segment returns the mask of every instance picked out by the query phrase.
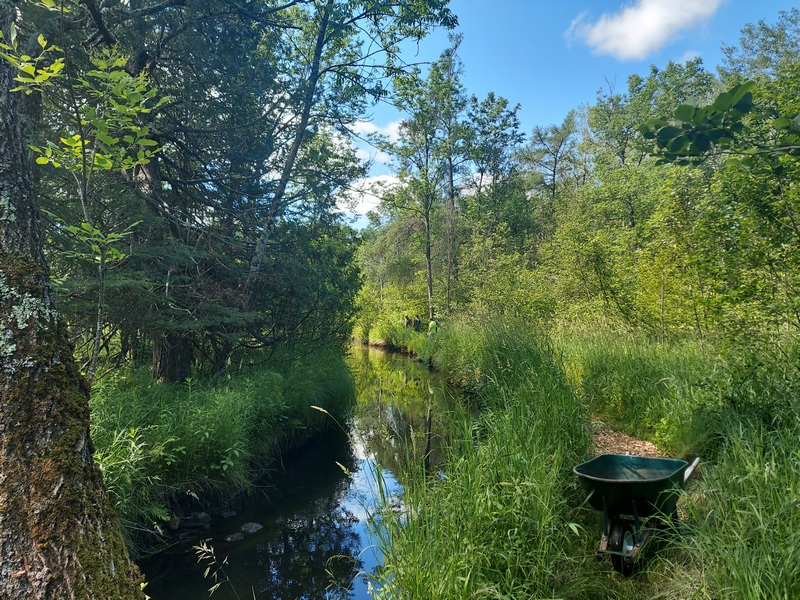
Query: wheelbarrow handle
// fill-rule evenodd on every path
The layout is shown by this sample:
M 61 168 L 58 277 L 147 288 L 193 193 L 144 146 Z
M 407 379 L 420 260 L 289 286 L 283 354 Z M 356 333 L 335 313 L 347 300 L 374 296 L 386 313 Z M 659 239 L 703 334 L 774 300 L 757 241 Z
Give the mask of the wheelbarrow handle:
M 689 467 L 685 471 L 683 480 L 684 484 L 687 482 L 700 462 L 700 457 L 696 457 Z

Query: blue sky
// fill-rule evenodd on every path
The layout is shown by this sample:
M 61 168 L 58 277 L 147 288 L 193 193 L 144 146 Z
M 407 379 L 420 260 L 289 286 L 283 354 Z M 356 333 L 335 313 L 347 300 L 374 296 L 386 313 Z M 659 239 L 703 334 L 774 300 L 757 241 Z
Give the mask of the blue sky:
M 775 24 L 781 10 L 787 11 L 796 3 L 790 0 L 542 0 L 451 0 L 450 7 L 459 19 L 458 31 L 464 35 L 459 54 L 464 65 L 463 83 L 468 93 L 482 99 L 490 91 L 522 106 L 519 113 L 523 133 L 529 134 L 534 127 L 561 123 L 569 110 L 595 101 L 598 91 L 613 86 L 616 91 L 625 91 L 628 77 L 635 73 L 646 75 L 652 64 L 662 69 L 669 61 L 682 62 L 698 55 L 712 72 L 721 61 L 721 44 L 737 45 L 742 27 L 760 20 Z M 418 48 L 411 48 L 407 58 L 410 62 L 435 60 L 449 44 L 446 32 L 441 31 L 423 40 Z M 388 134 L 393 132 L 402 116 L 387 106 L 378 106 L 373 109 L 370 122 L 362 125 L 360 131 L 378 130 Z M 383 164 L 381 155 L 362 149 L 376 159 L 371 175 L 391 181 L 391 168 Z M 368 197 L 359 212 L 373 206 Z

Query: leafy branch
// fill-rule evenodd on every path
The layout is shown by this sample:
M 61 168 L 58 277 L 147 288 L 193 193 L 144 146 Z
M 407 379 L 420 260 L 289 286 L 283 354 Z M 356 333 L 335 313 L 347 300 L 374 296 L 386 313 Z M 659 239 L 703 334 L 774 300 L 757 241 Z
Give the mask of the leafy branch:
M 741 166 L 750 168 L 762 159 L 774 164 L 782 155 L 797 155 L 800 151 L 800 115 L 783 115 L 776 117 L 755 112 L 752 91 L 755 86 L 754 80 L 737 85 L 718 95 L 712 103 L 704 106 L 689 102 L 679 105 L 671 117 L 662 116 L 648 122 L 641 130 L 644 138 L 655 144 L 647 151 L 659 157 L 659 163 L 674 163 L 684 165 L 697 162 L 712 153 L 740 155 Z M 769 143 L 760 143 L 748 135 L 760 125 L 767 130 Z M 747 115 L 751 115 L 751 123 L 744 122 Z

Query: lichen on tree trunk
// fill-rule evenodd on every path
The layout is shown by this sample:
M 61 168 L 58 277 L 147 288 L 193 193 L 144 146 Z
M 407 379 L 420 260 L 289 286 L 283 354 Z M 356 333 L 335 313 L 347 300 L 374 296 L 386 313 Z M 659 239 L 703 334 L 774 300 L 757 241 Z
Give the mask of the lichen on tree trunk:
M 0 312 L 2 339 L 3 367 L 0 373 L 0 559 L 0 598 L 141 598 L 135 567 L 131 566 L 110 500 L 106 495 L 101 474 L 93 462 L 93 450 L 89 434 L 88 389 L 73 360 L 71 345 L 54 309 L 40 299 L 47 279 L 43 269 L 24 255 L 0 252 L 0 286 L 3 290 Z
M 93 460 L 89 428 L 88 388 L 73 359 L 73 351 L 56 308 L 41 245 L 41 238 L 22 127 L 27 105 L 23 94 L 9 91 L 16 85 L 10 64 L 0 58 L 0 598 L 42 599 L 46 598 L 111 599 L 144 598 L 136 568 L 132 565 L 101 475 Z M 0 30 L 8 32 L 17 12 L 11 0 L 0 0 Z

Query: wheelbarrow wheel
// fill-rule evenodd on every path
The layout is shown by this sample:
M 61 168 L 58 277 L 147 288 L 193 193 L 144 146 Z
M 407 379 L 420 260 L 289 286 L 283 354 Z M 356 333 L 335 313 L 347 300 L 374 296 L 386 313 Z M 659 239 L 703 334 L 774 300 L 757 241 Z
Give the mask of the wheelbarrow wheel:
M 629 577 L 632 573 L 634 568 L 634 559 L 629 555 L 633 549 L 636 541 L 632 524 L 622 519 L 618 519 L 613 523 L 609 538 L 609 549 L 615 552 L 610 555 L 613 568 L 625 577 Z

